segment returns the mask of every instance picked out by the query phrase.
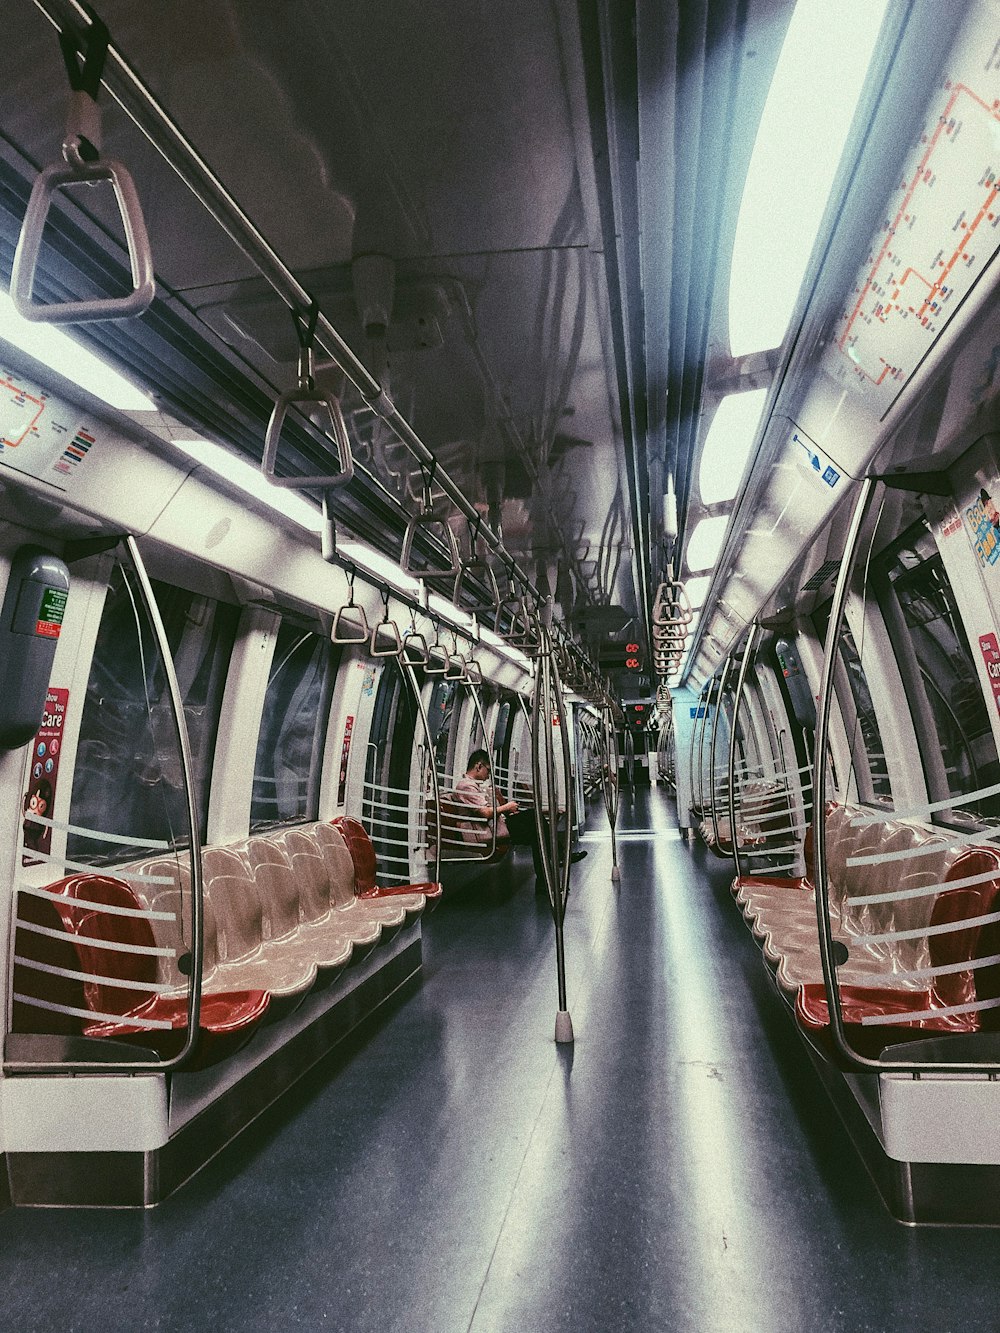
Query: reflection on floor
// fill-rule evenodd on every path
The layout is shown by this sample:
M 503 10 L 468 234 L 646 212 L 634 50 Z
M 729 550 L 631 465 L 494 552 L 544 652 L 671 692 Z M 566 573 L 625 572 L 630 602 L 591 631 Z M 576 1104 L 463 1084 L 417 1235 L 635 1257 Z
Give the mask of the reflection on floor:
M 5 1327 L 21 1329 L 369 1330 L 438 1333 L 664 1330 L 674 1333 L 991 1329 L 1000 1327 L 992 1280 L 998 1237 L 989 1231 L 909 1231 L 889 1219 L 811 1070 L 726 889 L 728 866 L 679 841 L 669 801 L 648 789 L 622 808 L 621 887 L 610 884 L 611 849 L 601 805 L 592 807 L 587 859 L 576 865 L 567 921 L 569 997 L 577 1038 L 573 1049 L 553 1045 L 556 987 L 551 918 L 533 896 L 528 860 L 493 868 L 490 880 L 447 901 L 426 925 L 424 985 L 346 1057 L 337 1057 L 155 1212 L 9 1211 L 0 1217 L 0 1276 Z

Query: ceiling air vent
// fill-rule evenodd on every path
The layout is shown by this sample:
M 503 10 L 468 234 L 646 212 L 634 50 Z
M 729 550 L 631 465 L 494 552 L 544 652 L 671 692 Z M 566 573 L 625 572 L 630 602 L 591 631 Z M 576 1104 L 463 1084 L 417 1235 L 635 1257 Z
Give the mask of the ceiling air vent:
M 802 585 L 802 591 L 816 591 L 839 570 L 841 561 L 837 560 L 830 560 L 823 563 L 813 574 L 806 583 Z

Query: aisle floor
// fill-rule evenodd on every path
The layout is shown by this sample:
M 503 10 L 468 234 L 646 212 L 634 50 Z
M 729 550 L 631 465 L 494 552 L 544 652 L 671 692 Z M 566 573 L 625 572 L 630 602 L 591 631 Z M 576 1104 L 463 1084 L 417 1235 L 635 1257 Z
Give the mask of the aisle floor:
M 665 1330 L 669 1333 L 775 1333 L 1000 1330 L 993 1264 L 1000 1248 L 997 1231 L 907 1229 L 890 1220 L 810 1066 L 726 888 L 727 867 L 680 840 L 668 799 L 647 789 L 622 810 L 621 887 L 610 884 L 611 850 L 602 810 L 595 805 L 583 844 L 591 855 L 576 867 L 567 925 L 570 1005 L 578 1038 L 571 1049 L 554 1046 L 555 972 L 552 920 L 531 893 L 530 867 L 522 860 L 493 870 L 487 882 L 452 896 L 425 925 L 423 986 L 344 1056 L 334 1056 L 178 1193 L 154 1211 L 10 1210 L 0 1216 L 2 1327 L 23 1330 L 398 1330 L 402 1333 L 574 1333 Z

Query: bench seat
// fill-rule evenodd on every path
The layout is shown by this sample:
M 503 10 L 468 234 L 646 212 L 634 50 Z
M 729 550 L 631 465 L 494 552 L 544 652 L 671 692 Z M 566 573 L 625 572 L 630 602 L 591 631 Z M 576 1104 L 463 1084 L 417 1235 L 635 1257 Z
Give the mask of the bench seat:
M 150 1049 L 161 1059 L 169 1059 L 180 1050 L 187 1021 L 187 993 L 168 993 L 153 988 L 171 984 L 180 991 L 177 962 L 187 948 L 181 941 L 169 958 L 151 951 L 165 946 L 155 937 L 149 917 L 135 915 L 145 907 L 127 882 L 115 875 L 93 872 L 72 874 L 47 887 L 45 899 L 19 894 L 18 910 L 17 953 L 45 966 L 79 974 L 75 977 L 61 977 L 62 982 L 80 982 L 78 1004 L 64 1007 L 82 1009 L 73 1025 L 82 1035 L 125 1041 Z M 204 987 L 199 1024 L 199 1042 L 194 1065 L 201 1068 L 233 1053 L 249 1039 L 268 1013 L 271 999 L 266 988 L 215 984 L 215 979 Z M 66 968 L 66 944 L 50 935 L 41 936 L 31 930 L 32 924 L 63 933 L 75 956 L 75 968 Z M 31 966 L 21 965 L 14 989 L 21 990 Z M 88 1022 L 86 1010 L 103 1017 Z M 147 1027 L 149 1022 L 168 1026 Z

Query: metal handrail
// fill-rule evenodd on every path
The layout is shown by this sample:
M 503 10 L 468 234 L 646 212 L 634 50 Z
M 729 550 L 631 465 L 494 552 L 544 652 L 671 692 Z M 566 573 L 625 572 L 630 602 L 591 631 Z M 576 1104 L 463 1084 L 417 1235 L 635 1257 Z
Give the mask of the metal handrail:
M 722 674 L 719 691 L 719 700 L 712 730 L 709 763 L 712 780 L 710 785 L 711 797 L 710 805 L 713 834 L 717 845 L 723 853 L 731 854 L 736 838 L 735 825 L 730 821 L 730 847 L 727 853 L 720 835 L 716 794 L 717 785 L 716 780 L 716 761 L 717 741 L 719 728 L 718 723 L 723 711 L 722 705 L 728 680 L 732 670 L 733 660 L 731 654 L 726 660 Z
M 618 862 L 616 825 L 619 811 L 620 795 L 619 755 L 616 724 L 610 707 L 605 704 L 601 713 L 601 731 L 599 736 L 601 776 L 604 801 L 611 834 L 612 858 L 611 880 L 615 883 L 620 882 L 621 874 Z
M 109 40 L 100 81 L 211 216 L 291 310 L 308 309 L 314 299 L 243 210 L 115 44 Z M 314 343 L 331 357 L 363 402 L 390 429 L 422 468 L 434 469 L 434 480 L 458 512 L 476 529 L 477 538 L 500 557 L 521 586 L 537 600 L 541 594 L 507 552 L 500 537 L 483 519 L 482 514 L 448 475 L 379 383 L 320 309 L 317 314 Z M 83 0 L 31 0 L 58 32 L 89 33 L 93 25 L 93 15 Z
M 556 951 L 558 1007 L 555 1026 L 556 1043 L 567 1044 L 574 1041 L 572 1020 L 568 1010 L 565 960 L 564 917 L 570 877 L 569 849 L 571 832 L 570 801 L 572 774 L 567 724 L 557 666 L 554 659 L 548 626 L 539 622 L 537 670 L 532 711 L 532 772 L 536 791 L 547 796 L 548 820 L 544 820 L 540 802 L 535 807 L 536 833 L 544 878 L 553 912 L 556 937 Z M 553 731 L 550 719 L 553 711 L 558 720 L 564 785 L 567 801 L 567 829 L 564 854 L 560 857 L 558 822 L 558 787 L 556 777 Z
M 986 1072 L 992 1074 L 1000 1072 L 1000 1061 L 894 1061 L 890 1064 L 858 1054 L 847 1040 L 834 958 L 834 943 L 829 916 L 829 879 L 826 855 L 827 766 L 824 760 L 828 746 L 836 661 L 850 587 L 859 557 L 862 535 L 874 505 L 879 478 L 867 475 L 862 482 L 847 537 L 844 555 L 835 585 L 827 630 L 817 712 L 814 755 L 815 791 L 814 876 L 820 952 L 832 1038 L 838 1053 L 852 1069 L 885 1072 L 919 1074 L 926 1072 Z
M 199 1034 L 204 940 L 203 889 L 199 819 L 195 799 L 194 770 L 181 693 L 166 632 L 151 583 L 135 539 L 128 534 L 123 540 L 130 557 L 161 661 L 179 746 L 181 774 L 184 785 L 190 838 L 191 966 L 188 980 L 187 1019 L 183 1046 L 176 1056 L 160 1061 L 110 1061 L 104 1062 L 3 1060 L 5 1073 L 114 1074 L 122 1073 L 167 1072 L 183 1067 L 193 1053 Z
M 750 626 L 740 665 L 735 692 L 733 722 L 730 735 L 729 754 L 729 775 L 728 798 L 731 837 L 736 878 L 738 881 L 742 874 L 738 841 L 735 835 L 736 821 L 735 793 L 736 789 L 736 753 L 739 711 L 742 701 L 745 683 L 759 628 L 755 620 Z

